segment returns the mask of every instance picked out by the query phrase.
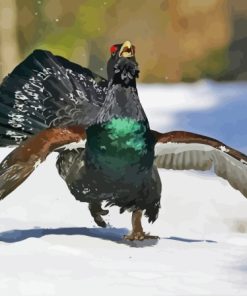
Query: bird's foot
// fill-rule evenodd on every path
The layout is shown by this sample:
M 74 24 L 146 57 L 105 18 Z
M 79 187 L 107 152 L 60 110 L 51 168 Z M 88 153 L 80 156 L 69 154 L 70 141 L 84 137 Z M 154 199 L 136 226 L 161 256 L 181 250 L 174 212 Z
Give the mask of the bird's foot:
M 135 240 L 142 241 L 146 239 L 154 239 L 156 240 L 160 238 L 157 236 L 149 235 L 149 233 L 141 232 L 132 232 L 131 234 L 127 235 L 126 235 L 123 237 L 125 241 L 126 240 L 132 241 Z
M 106 228 L 107 224 L 106 223 L 102 217 L 101 215 L 97 215 L 93 216 L 95 223 L 99 226 L 103 228 Z
M 101 217 L 106 215 L 110 212 L 109 211 L 101 208 L 101 204 L 96 204 L 94 203 L 89 205 L 89 209 L 91 214 L 94 219 L 95 223 L 99 226 L 105 228 L 107 225 L 103 218 Z

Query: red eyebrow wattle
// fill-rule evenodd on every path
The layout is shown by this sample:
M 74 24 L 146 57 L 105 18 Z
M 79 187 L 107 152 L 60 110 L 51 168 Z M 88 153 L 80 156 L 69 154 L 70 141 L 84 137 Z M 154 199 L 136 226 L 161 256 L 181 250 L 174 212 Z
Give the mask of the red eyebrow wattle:
M 111 54 L 112 53 L 115 53 L 117 51 L 117 47 L 114 45 L 112 45 L 110 49 Z

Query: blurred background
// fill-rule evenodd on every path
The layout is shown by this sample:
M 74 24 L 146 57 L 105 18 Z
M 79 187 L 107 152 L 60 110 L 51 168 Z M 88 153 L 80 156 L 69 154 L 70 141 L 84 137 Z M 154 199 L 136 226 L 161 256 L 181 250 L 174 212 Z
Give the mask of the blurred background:
M 91 69 L 101 75 L 106 76 L 106 62 L 109 56 L 109 48 L 112 44 L 130 40 L 136 45 L 138 61 L 141 69 L 140 82 L 150 83 L 154 82 L 167 83 L 184 81 L 189 82 L 204 78 L 208 78 L 216 80 L 247 80 L 247 74 L 247 0 L 154 0 L 69 0 L 0 0 L 0 80 L 7 74 L 25 57 L 36 48 L 47 49 Z

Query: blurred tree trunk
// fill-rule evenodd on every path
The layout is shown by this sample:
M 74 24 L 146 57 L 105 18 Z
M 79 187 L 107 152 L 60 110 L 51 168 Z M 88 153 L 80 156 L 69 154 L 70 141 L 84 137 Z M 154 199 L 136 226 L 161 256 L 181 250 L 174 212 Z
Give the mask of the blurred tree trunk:
M 0 77 L 2 78 L 6 75 L 16 66 L 20 59 L 19 53 L 19 49 L 17 33 L 17 9 L 15 0 L 0 0 Z

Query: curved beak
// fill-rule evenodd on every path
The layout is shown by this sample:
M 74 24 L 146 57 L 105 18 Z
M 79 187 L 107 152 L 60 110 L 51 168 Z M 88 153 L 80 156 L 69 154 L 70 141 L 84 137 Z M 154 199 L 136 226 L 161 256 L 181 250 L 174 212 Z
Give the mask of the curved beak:
M 132 45 L 130 41 L 125 41 L 121 47 L 119 52 L 119 56 L 121 57 L 130 58 L 128 57 L 133 57 L 135 54 L 135 49 L 134 45 Z

